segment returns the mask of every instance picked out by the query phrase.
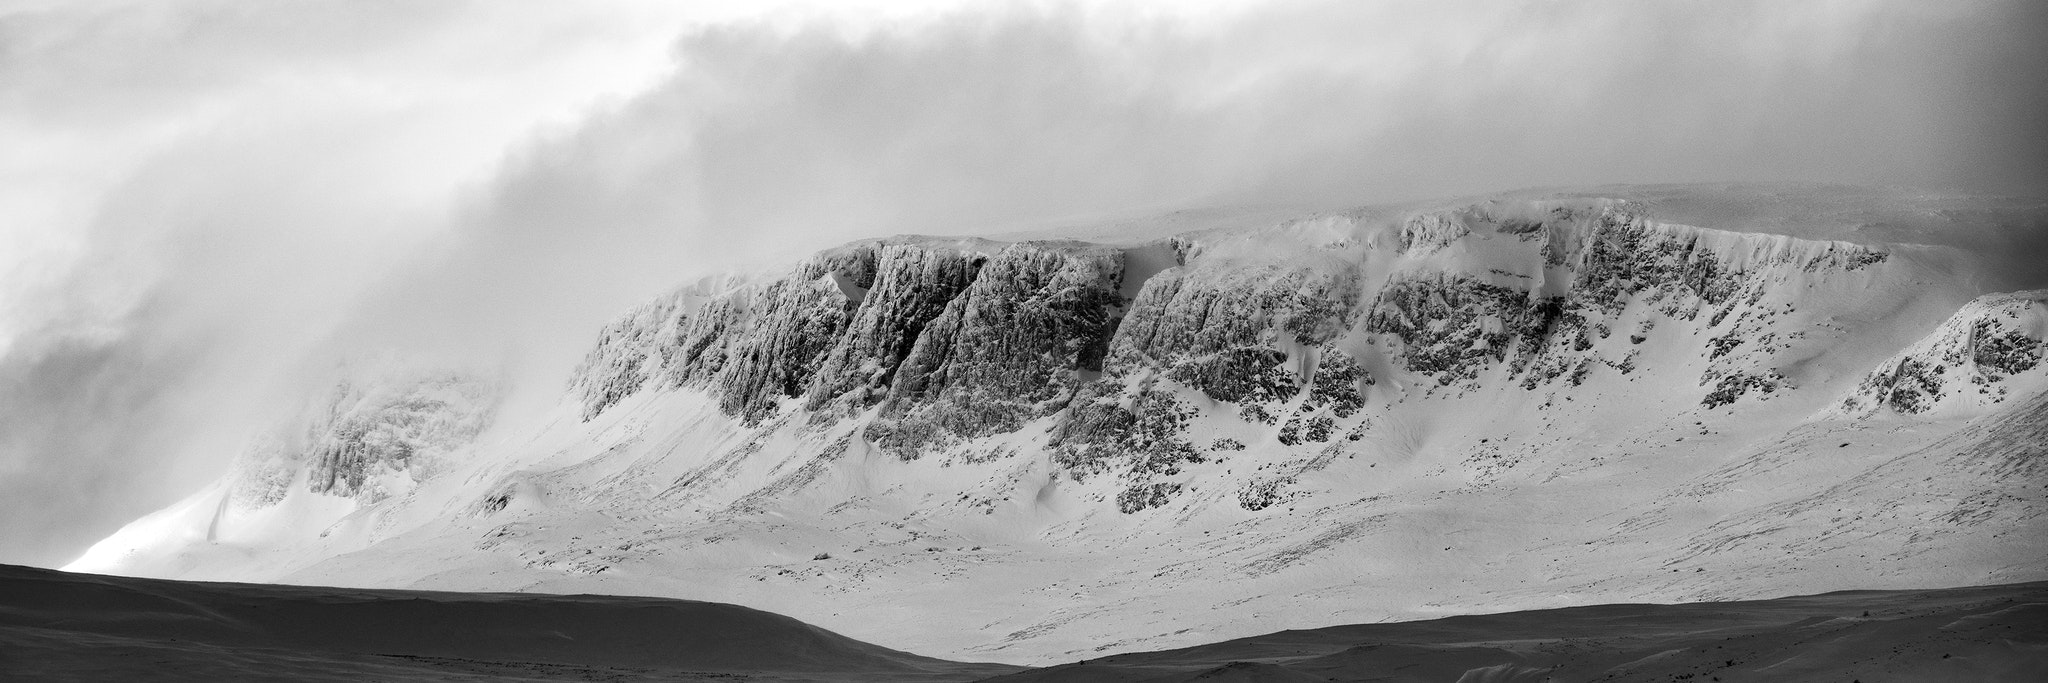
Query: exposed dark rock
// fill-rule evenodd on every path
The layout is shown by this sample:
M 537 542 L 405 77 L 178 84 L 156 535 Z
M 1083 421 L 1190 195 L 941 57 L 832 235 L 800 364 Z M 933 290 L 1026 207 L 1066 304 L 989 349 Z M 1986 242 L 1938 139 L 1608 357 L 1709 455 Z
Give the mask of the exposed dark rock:
M 876 273 L 858 311 L 843 337 L 822 362 L 810 388 L 807 408 L 819 411 L 832 401 L 841 400 L 852 410 L 864 409 L 884 399 L 899 365 L 910 353 L 926 326 L 972 283 L 987 258 L 983 254 L 911 244 L 894 244 L 877 247 Z
M 1162 507 L 1169 503 L 1172 496 L 1182 491 L 1182 485 L 1173 483 L 1149 483 L 1145 484 L 1135 484 L 1119 493 L 1117 503 L 1119 511 L 1129 515 L 1149 508 Z
M 1373 303 L 1366 322 L 1367 332 L 1390 335 L 1402 343 L 1401 361 L 1409 370 L 1433 376 L 1443 385 L 1476 379 L 1483 369 L 1507 358 L 1511 348 L 1519 348 L 1520 367 L 1554 335 L 1562 333 L 1575 340 L 1584 341 L 1583 325 L 1566 317 L 1561 305 L 1549 299 L 1532 299 L 1529 293 L 1486 283 L 1469 277 L 1438 274 L 1390 282 Z
M 907 457 L 933 438 L 937 429 L 963 439 L 1015 431 L 1028 421 L 1063 410 L 1079 388 L 1082 372 L 1098 372 L 1115 324 L 1110 312 L 1118 305 L 1123 253 L 1119 250 L 1075 243 L 1022 243 L 1009 246 L 990 259 L 970 286 L 928 324 L 899 367 L 882 408 L 882 417 L 868 427 L 867 437 Z
M 1246 362 L 1258 355 L 1219 360 L 1212 358 L 1216 353 L 1254 354 L 1277 350 L 1283 332 L 1298 344 L 1319 345 L 1346 330 L 1356 291 L 1351 272 L 1287 268 L 1271 265 L 1234 266 L 1225 277 L 1203 276 L 1184 268 L 1166 271 L 1152 278 L 1138 296 L 1111 345 L 1105 369 L 1111 373 L 1127 374 L 1148 368 L 1172 370 L 1185 363 L 1221 364 L 1247 371 L 1259 370 Z M 1206 369 L 1189 371 L 1196 375 L 1210 375 Z M 1224 394 L 1235 394 L 1231 389 L 1218 387 Z
M 761 304 L 760 309 L 746 320 L 751 324 L 742 338 L 729 340 L 717 377 L 722 410 L 749 424 L 757 424 L 777 411 L 783 399 L 802 395 L 826 353 L 833 348 L 852 317 L 853 304 L 834 279 L 834 271 L 824 262 L 812 261 L 789 278 L 773 282 L 755 297 Z
M 1325 348 L 1321 353 L 1312 383 L 1308 403 L 1329 406 L 1331 413 L 1339 418 L 1349 418 L 1364 405 L 1364 397 L 1360 387 L 1373 385 L 1376 380 L 1351 355 L 1335 348 Z
M 1629 296 L 1652 288 L 1667 293 L 1687 293 L 1711 305 L 1727 301 L 1745 284 L 1741 273 L 1724 267 L 1723 259 L 1702 244 L 1702 234 L 1695 230 L 1672 230 L 1655 228 L 1635 213 L 1622 208 L 1610 208 L 1602 213 L 1577 264 L 1573 293 L 1574 304 L 1606 313 L 1617 312 Z
M 1718 337 L 1709 340 L 1710 351 L 1709 359 L 1717 359 L 1726 355 L 1736 347 L 1742 344 L 1744 340 L 1732 334 Z
M 1298 392 L 1294 373 L 1282 366 L 1288 355 L 1277 350 L 1263 347 L 1238 347 L 1199 357 L 1186 359 L 1169 369 L 1169 378 L 1198 390 L 1217 401 L 1261 403 L 1285 400 Z
M 1103 380 L 1092 384 L 1074 404 L 1068 419 L 1060 426 L 1053 440 L 1055 462 L 1080 474 L 1119 471 L 1134 478 L 1178 474 L 1180 464 L 1203 461 L 1198 451 L 1185 440 L 1186 422 L 1195 412 L 1168 392 L 1147 389 L 1126 397 L 1117 386 Z
M 1752 389 L 1764 394 L 1775 393 L 1784 383 L 1784 378 L 1774 372 L 1764 375 L 1741 373 L 1731 373 L 1721 378 L 1713 390 L 1704 397 L 1700 404 L 1708 408 L 1715 408 L 1732 403 Z
M 681 296 L 669 296 L 655 301 L 606 326 L 601 330 L 598 343 L 575 371 L 571 391 L 582 404 L 584 421 L 593 418 L 625 397 L 642 390 L 663 360 L 659 355 L 665 340 L 678 334 L 685 320 Z
M 2048 346 L 2042 340 L 2031 337 L 2019 330 L 2004 330 L 1989 320 L 1978 320 L 1973 325 L 1970 359 L 1979 370 L 1995 380 L 2029 371 L 2042 362 L 2044 346 Z
M 1281 481 L 1270 479 L 1258 479 L 1246 483 L 1238 492 L 1237 497 L 1240 507 L 1246 510 L 1255 511 L 1266 509 L 1288 499 Z

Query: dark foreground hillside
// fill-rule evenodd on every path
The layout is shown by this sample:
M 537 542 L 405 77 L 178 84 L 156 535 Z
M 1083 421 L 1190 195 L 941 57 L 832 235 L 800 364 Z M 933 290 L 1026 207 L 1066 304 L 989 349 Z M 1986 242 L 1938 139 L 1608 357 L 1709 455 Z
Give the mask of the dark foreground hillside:
M 784 616 L 728 604 L 642 597 L 409 591 L 156 580 L 71 573 L 0 564 L 0 680 L 583 680 L 958 681 L 1017 671 L 1015 666 L 958 663 L 913 655 L 853 640 Z
M 1856 591 L 1759 601 L 1657 605 L 1609 605 L 1289 631 L 1176 650 L 1128 654 L 1042 669 L 939 661 L 856 641 L 786 617 L 733 605 L 657 598 L 380 590 L 151 580 L 0 566 L 0 680 L 766 680 L 1253 681 L 2048 681 L 2048 583 L 1926 590 Z
M 2048 582 L 1930 590 L 1850 591 L 1769 600 L 1667 605 L 1619 604 L 1289 631 L 1181 649 L 1124 655 L 1005 676 L 1002 681 L 1335 681 L 1443 682 L 1634 681 L 1861 681 L 2048 681 Z

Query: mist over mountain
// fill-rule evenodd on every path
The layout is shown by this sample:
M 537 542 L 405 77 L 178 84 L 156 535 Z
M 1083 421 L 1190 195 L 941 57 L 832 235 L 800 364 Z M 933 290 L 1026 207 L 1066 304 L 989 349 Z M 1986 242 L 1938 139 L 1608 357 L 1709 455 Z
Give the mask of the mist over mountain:
M 333 382 L 338 359 L 393 354 L 512 375 L 506 409 L 523 419 L 543 413 L 595 327 L 655 291 L 735 266 L 766 268 L 845 241 L 899 233 L 984 235 L 1116 222 L 1203 207 L 1250 207 L 1277 216 L 1400 200 L 1597 183 L 1809 180 L 2032 196 L 2048 177 L 2038 144 L 2041 8 L 2034 2 L 1731 4 L 1620 7 L 1588 1 L 1505 8 L 1486 2 L 1083 3 L 672 3 L 617 0 L 568 6 L 457 2 L 428 9 L 346 3 L 91 2 L 19 2 L 2 9 L 10 57 L 0 64 L 1 210 L 0 284 L 0 558 L 54 567 L 131 518 L 183 496 L 225 470 L 251 433 Z
M 557 609 L 604 638 L 615 610 L 679 615 L 711 604 L 768 635 L 753 656 L 699 643 L 719 674 L 817 678 L 760 663 L 820 643 L 874 675 L 1293 679 L 1391 664 L 1455 678 L 1920 672 L 2024 679 L 2044 666 L 2031 616 L 2048 561 L 2048 158 L 2039 139 L 2048 8 L 2019 1 L 1802 3 L 1031 1 L 451 3 L 26 1 L 0 7 L 0 562 L 127 576 L 101 579 L 13 568 L 0 584 L 1 637 L 57 658 L 101 642 L 219 672 L 306 653 L 305 674 L 599 676 L 630 648 L 564 649 L 562 661 L 512 660 L 519 647 L 436 640 L 423 650 L 333 649 L 221 611 L 280 609 L 346 621 L 347 590 L 490 592 L 431 600 L 451 625 L 500 613 L 515 644 Z M 1534 620 L 1609 614 L 1700 620 L 1622 643 L 1591 621 L 1511 647 L 1486 644 Z M 38 603 L 37 589 L 191 597 L 192 614 L 148 599 Z M 191 619 L 223 639 L 201 648 L 153 626 Z M 1735 648 L 1785 664 L 1749 670 L 1700 648 Z M 369 609 L 410 615 L 406 594 L 360 593 Z M 1962 654 L 1953 664 L 1901 643 L 1933 638 Z M 236 654 L 226 670 L 189 659 L 209 647 Z M 325 586 L 274 591 L 158 580 Z M 1613 607 L 1737 600 L 1739 609 Z M 1758 615 L 1797 614 L 1801 623 L 1757 628 Z M 1844 589 L 1907 592 L 1793 600 Z M 1890 614 L 1825 616 L 1852 603 Z
M 353 377 L 219 483 L 106 539 L 69 569 L 174 578 L 447 589 L 614 593 L 739 601 L 874 641 L 938 656 L 1029 664 L 1353 621 L 1611 602 L 1748 599 L 1826 590 L 2042 581 L 2042 448 L 2048 436 L 2048 293 L 2022 289 L 2044 274 L 1971 243 L 2048 233 L 2048 203 L 1810 185 L 1615 186 L 1368 207 L 1275 219 L 1255 213 L 1177 214 L 1114 226 L 1122 241 L 902 236 L 852 242 L 782 267 L 697 281 L 651 300 L 602 328 L 546 419 L 477 438 L 494 405 L 489 381 L 404 373 Z M 1919 216 L 1912 222 L 1850 226 L 1864 213 Z M 1665 221 L 1665 205 L 1707 226 Z M 1706 206 L 1743 207 L 1718 219 Z

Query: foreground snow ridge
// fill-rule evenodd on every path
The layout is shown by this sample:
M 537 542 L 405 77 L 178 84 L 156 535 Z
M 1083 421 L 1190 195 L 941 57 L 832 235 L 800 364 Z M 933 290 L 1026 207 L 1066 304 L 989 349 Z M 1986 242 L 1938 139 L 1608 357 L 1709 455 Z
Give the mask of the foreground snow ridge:
M 431 588 L 629 593 L 720 600 L 782 612 L 869 641 L 946 656 L 1033 663 L 1335 623 L 1600 602 L 1728 599 L 1841 589 L 1959 585 L 2048 579 L 2041 451 L 2048 442 L 2048 307 L 2041 292 L 1998 293 L 1983 286 L 2039 286 L 1970 244 L 1915 197 L 1891 197 L 1882 240 L 1843 226 L 1841 189 L 1661 188 L 1517 195 L 1169 229 L 1125 228 L 1123 241 L 898 237 L 845 244 L 780 272 L 705 280 L 654 300 L 606 327 L 573 378 L 557 419 L 504 442 L 466 443 L 489 418 L 489 383 L 453 375 L 397 375 L 349 393 L 347 419 L 312 420 L 314 437 L 280 440 L 227 481 L 106 540 L 75 568 L 158 576 Z M 2041 205 L 1997 203 L 1999 225 L 2047 226 Z M 1742 205 L 1741 219 L 1714 226 L 1696 207 Z M 1920 241 L 1895 216 L 1931 216 Z

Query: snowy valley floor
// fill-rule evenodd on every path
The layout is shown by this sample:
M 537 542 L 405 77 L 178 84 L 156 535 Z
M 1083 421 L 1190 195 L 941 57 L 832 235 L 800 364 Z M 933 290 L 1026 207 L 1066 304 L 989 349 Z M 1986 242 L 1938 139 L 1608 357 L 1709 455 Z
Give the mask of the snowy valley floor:
M 376 590 L 152 580 L 0 566 L 0 676 L 12 680 L 270 679 L 317 680 L 881 680 L 1216 681 L 1691 680 L 1695 681 L 1912 680 L 2038 681 L 2048 677 L 2048 582 L 1927 590 L 1855 591 L 1768 600 L 1667 605 L 1619 604 L 1296 630 L 1179 649 L 1127 654 L 1039 669 L 936 660 L 855 641 L 786 617 L 730 605 L 656 598 Z

